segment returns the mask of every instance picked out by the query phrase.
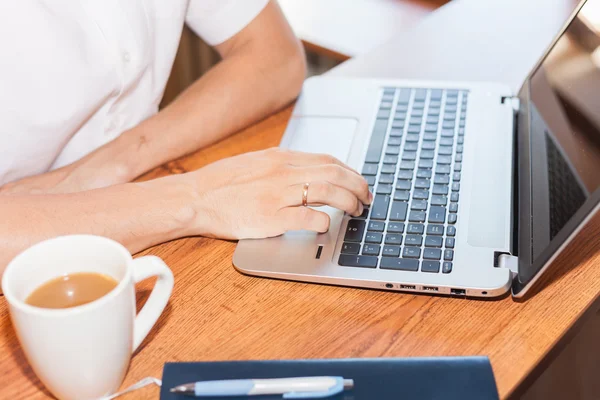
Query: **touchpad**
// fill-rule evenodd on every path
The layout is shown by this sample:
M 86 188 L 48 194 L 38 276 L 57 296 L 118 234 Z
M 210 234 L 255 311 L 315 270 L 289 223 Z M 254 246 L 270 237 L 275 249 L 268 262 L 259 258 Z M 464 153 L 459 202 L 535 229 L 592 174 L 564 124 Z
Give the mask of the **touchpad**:
M 317 117 L 305 116 L 303 117 L 294 117 L 290 120 L 282 146 L 293 150 L 311 153 L 324 153 L 332 155 L 343 162 L 347 162 L 357 125 L 358 121 L 352 118 L 322 117 Z

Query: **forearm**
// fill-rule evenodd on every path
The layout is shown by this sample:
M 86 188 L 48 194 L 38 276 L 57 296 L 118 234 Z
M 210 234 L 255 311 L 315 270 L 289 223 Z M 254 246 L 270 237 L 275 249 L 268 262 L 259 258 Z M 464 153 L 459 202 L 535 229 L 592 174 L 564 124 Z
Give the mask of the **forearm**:
M 206 146 L 221 139 L 262 118 L 289 103 L 299 92 L 304 76 L 303 52 L 296 50 L 286 54 L 281 54 L 274 60 L 265 59 L 260 60 L 252 56 L 250 48 L 245 51 L 240 51 L 218 64 L 190 87 L 170 105 L 159 113 L 132 129 L 124 133 L 117 139 L 98 150 L 82 162 L 100 169 L 107 168 L 109 174 L 119 173 L 126 181 L 131 180 L 152 168 Z
M 175 176 L 149 182 L 124 184 L 102 189 L 70 194 L 13 196 L 0 196 L 0 274 L 12 258 L 19 252 L 37 242 L 52 237 L 69 234 L 93 234 L 109 237 L 125 245 L 130 251 L 135 252 L 165 241 L 188 235 L 189 225 L 198 219 L 191 207 L 190 194 L 187 186 L 178 183 Z

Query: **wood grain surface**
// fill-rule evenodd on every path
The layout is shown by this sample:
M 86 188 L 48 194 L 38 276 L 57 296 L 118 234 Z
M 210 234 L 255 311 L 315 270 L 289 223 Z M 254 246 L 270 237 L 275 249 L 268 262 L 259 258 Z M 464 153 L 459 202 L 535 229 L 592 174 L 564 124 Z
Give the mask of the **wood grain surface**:
M 307 284 L 250 277 L 236 272 L 231 263 L 235 243 L 203 238 L 186 238 L 161 245 L 139 254 L 154 254 L 164 259 L 174 272 L 176 284 L 170 304 L 133 359 L 123 388 L 147 376 L 161 377 L 164 361 L 177 361 L 371 357 L 393 357 L 486 355 L 491 358 L 501 396 L 507 397 L 557 343 L 588 308 L 598 306 L 596 301 L 600 292 L 600 223 L 590 224 L 556 263 L 533 297 L 520 304 L 509 297 L 499 300 L 471 300 Z M 277 145 L 291 112 L 290 108 L 209 148 L 153 171 L 146 178 L 192 170 L 224 157 Z M 4 297 L 0 300 L 0 399 L 43 399 L 49 396 L 28 365 L 13 333 Z M 158 399 L 158 388 L 148 387 L 125 397 L 131 399 Z M 138 287 L 139 307 L 147 297 L 153 282 L 147 281 Z

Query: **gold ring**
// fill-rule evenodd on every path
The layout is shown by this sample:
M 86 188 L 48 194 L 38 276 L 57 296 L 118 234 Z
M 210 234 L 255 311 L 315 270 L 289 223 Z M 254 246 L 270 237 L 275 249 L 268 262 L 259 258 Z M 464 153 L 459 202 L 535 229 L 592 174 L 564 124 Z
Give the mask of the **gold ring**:
M 307 205 L 308 207 L 308 191 L 310 184 L 311 183 L 305 183 L 303 186 L 302 202 L 302 206 L 306 207 Z

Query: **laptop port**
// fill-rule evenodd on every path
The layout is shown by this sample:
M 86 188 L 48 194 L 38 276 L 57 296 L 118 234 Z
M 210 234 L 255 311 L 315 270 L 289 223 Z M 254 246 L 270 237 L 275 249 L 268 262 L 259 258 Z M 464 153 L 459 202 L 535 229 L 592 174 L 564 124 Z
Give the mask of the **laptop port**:
M 424 291 L 428 291 L 437 292 L 438 291 L 438 287 L 424 286 L 423 285 L 423 289 Z
M 462 289 L 458 289 L 452 288 L 451 290 L 451 294 L 455 295 L 459 295 L 463 296 L 466 295 L 466 290 Z
M 400 289 L 411 290 L 416 290 L 416 286 L 414 285 L 400 285 Z
M 393 284 L 389 283 L 388 282 L 385 286 L 386 288 L 391 289 L 393 288 Z

